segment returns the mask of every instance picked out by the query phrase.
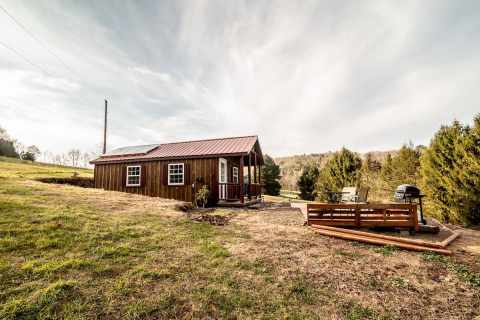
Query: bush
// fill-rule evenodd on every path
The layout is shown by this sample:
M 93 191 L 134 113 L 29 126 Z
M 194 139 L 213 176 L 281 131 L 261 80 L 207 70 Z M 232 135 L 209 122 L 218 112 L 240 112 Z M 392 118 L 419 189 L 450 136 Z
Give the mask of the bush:
M 280 194 L 281 186 L 278 180 L 280 179 L 280 168 L 269 155 L 265 155 L 265 161 L 264 165 L 262 169 L 262 180 L 264 187 L 265 193 L 268 195 L 276 196 Z
M 201 205 L 204 209 L 208 201 L 210 195 L 210 191 L 207 185 L 203 185 L 197 192 L 195 196 L 195 201 L 197 206 Z
M 362 163 L 360 157 L 355 153 L 343 147 L 340 151 L 334 153 L 332 157 L 327 162 L 321 171 L 318 179 L 317 188 L 320 200 L 328 200 L 328 196 L 327 192 L 332 191 L 341 191 L 343 187 L 350 186 L 357 186 L 359 182 Z
M 23 160 L 35 161 L 40 154 L 40 150 L 36 146 L 32 145 L 27 148 L 26 151 L 21 152 L 20 157 Z

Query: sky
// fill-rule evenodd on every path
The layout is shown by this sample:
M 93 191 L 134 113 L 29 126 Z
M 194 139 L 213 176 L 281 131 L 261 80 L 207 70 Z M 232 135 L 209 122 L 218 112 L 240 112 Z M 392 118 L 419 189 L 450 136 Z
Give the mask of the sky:
M 109 100 L 107 149 L 123 146 L 231 136 L 258 135 L 264 153 L 277 156 L 338 150 L 343 146 L 359 152 L 396 149 L 405 143 L 426 144 L 442 124 L 449 124 L 455 119 L 468 124 L 480 110 L 480 1 L 433 0 L 411 1 L 212 1 L 37 1 L 0 0 L 0 126 L 25 145 L 36 145 L 43 151 L 60 153 L 76 147 L 84 151 L 100 152 L 103 133 L 104 98 Z

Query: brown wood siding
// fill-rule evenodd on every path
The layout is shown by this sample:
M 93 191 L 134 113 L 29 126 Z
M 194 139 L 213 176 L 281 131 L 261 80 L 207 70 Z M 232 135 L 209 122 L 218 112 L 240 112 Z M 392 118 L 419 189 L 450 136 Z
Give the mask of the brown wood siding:
M 218 195 L 218 158 L 202 158 L 200 159 L 191 159 L 167 161 L 148 161 L 136 163 L 124 163 L 96 164 L 94 170 L 95 188 L 102 188 L 106 190 L 125 192 L 185 201 L 193 201 L 194 195 L 192 188 L 192 183 L 195 183 L 197 178 L 202 177 L 205 184 L 207 184 L 214 195 Z M 180 186 L 169 186 L 162 181 L 167 181 L 164 167 L 170 163 L 185 163 L 185 172 L 190 174 L 188 177 L 184 177 L 185 184 Z M 140 165 L 142 172 L 141 177 L 143 178 L 140 187 L 127 187 L 125 182 L 124 175 L 126 176 L 126 166 Z

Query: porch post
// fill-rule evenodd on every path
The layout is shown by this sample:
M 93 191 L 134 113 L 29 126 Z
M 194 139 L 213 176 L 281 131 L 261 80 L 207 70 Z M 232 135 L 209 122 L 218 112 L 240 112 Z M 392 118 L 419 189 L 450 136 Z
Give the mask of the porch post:
M 259 168 L 258 178 L 259 188 L 259 194 L 261 198 L 262 192 L 262 187 L 261 176 L 262 166 L 260 163 Z
M 254 155 L 254 183 L 257 183 L 257 156 L 255 152 Z
M 248 192 L 248 198 L 251 199 L 251 153 L 249 153 L 248 156 L 248 189 L 247 194 Z
M 239 196 L 240 194 L 240 202 L 243 203 L 244 203 L 244 158 L 243 154 L 241 157 L 240 155 L 239 172 L 239 177 L 240 191 Z

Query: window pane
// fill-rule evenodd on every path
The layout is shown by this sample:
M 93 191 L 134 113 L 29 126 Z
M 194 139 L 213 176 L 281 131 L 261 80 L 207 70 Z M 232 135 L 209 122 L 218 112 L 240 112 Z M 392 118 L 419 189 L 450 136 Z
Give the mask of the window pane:
M 131 185 L 135 184 L 139 184 L 139 177 L 137 176 L 129 176 L 128 179 L 128 184 L 132 184 Z
M 169 183 L 172 184 L 183 184 L 184 182 L 183 171 L 184 173 L 184 165 L 182 164 L 169 164 L 168 167 L 169 179 Z

